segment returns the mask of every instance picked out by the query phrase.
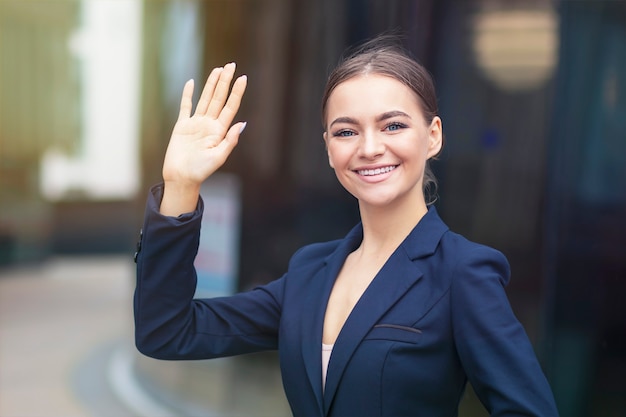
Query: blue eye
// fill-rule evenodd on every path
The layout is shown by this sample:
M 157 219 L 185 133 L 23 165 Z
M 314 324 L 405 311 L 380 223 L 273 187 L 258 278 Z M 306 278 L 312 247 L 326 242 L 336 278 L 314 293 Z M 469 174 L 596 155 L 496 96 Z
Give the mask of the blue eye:
M 392 131 L 396 131 L 407 127 L 407 126 L 401 123 L 397 122 L 395 122 L 388 124 L 385 128 L 385 130 Z
M 350 130 L 341 130 L 334 133 L 333 136 L 340 137 L 346 137 L 353 136 L 355 133 Z

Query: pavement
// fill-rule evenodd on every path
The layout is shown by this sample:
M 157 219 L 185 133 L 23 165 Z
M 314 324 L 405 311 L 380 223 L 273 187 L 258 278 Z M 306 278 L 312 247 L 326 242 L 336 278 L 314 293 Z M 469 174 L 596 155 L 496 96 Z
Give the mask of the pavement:
M 133 361 L 135 357 L 132 335 L 132 293 L 134 286 L 134 264 L 131 256 L 99 256 L 87 257 L 52 258 L 35 265 L 24 265 L 0 270 L 0 417 L 68 417 L 159 416 L 176 415 L 173 411 L 160 404 L 142 390 L 133 374 Z
M 170 417 L 197 416 L 224 417 L 255 416 L 278 417 L 290 415 L 282 388 L 276 357 L 269 353 L 207 361 L 157 361 L 140 355 L 134 347 L 132 300 L 135 276 L 135 265 L 131 256 L 52 257 L 38 264 L 30 264 L 0 268 L 0 417 Z

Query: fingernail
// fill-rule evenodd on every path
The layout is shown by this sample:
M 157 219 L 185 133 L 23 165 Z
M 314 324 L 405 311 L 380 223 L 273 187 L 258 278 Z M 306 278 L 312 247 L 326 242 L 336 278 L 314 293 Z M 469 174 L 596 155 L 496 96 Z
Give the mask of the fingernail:
M 241 134 L 245 129 L 247 125 L 247 122 L 244 122 L 242 126 L 240 127 L 239 134 Z

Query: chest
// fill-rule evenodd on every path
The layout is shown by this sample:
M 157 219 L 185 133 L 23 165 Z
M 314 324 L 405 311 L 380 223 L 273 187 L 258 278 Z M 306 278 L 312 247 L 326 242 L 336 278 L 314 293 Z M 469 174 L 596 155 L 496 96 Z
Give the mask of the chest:
M 328 344 L 334 344 L 347 319 L 362 296 L 376 276 L 386 261 L 386 258 L 372 259 L 359 258 L 356 254 L 351 254 L 346 260 L 333 284 L 326 308 L 324 319 L 323 332 L 323 343 Z

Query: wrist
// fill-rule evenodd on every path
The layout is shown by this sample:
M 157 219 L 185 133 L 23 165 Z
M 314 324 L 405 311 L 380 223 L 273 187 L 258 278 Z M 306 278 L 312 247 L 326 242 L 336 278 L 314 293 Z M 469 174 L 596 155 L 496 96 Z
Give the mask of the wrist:
M 159 210 L 161 214 L 168 216 L 177 217 L 185 213 L 193 212 L 196 208 L 199 197 L 201 184 L 189 183 L 183 183 L 176 181 L 164 181 L 164 185 L 163 196 Z

